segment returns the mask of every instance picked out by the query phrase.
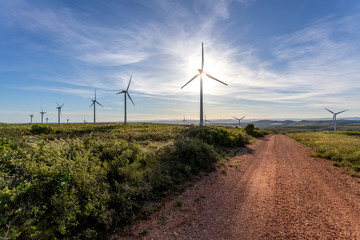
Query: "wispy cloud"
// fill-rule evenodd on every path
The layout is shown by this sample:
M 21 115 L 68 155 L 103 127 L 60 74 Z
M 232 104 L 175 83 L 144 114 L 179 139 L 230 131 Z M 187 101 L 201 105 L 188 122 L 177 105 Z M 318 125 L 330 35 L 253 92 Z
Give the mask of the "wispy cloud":
M 231 9 L 235 4 L 248 7 L 255 1 L 249 0 L 203 0 L 191 2 L 157 0 L 151 1 L 135 1 L 156 16 L 141 22 L 130 19 L 131 24 L 125 26 L 120 23 L 109 26 L 89 17 L 86 13 L 81 14 L 65 7 L 53 8 L 50 3 L 43 6 L 20 0 L 0 1 L 3 6 L 0 13 L 12 25 L 37 36 L 41 40 L 31 42 L 32 46 L 37 44 L 38 50 L 46 51 L 67 60 L 71 69 L 63 72 L 50 71 L 46 74 L 30 75 L 32 79 L 41 79 L 48 84 L 20 87 L 24 89 L 57 92 L 87 98 L 93 96 L 93 88 L 99 88 L 99 94 L 112 94 L 117 91 L 126 88 L 130 75 L 134 75 L 130 90 L 133 94 L 147 98 L 174 101 L 193 101 L 191 97 L 198 95 L 198 79 L 183 89 L 179 88 L 196 74 L 201 65 L 201 42 L 205 42 L 205 71 L 230 85 L 226 87 L 210 79 L 204 79 L 204 86 L 209 104 L 217 104 L 220 95 L 225 103 L 240 104 L 246 101 L 265 102 L 276 104 L 299 104 L 315 107 L 324 104 L 343 106 L 347 105 L 354 106 L 359 99 L 358 95 L 343 97 L 360 87 L 358 79 L 360 75 L 359 39 L 360 35 L 360 14 L 355 14 L 344 17 L 330 16 L 317 20 L 301 29 L 269 40 L 271 58 L 264 60 L 256 54 L 261 46 L 240 43 L 233 40 L 237 33 L 229 34 L 222 24 L 233 18 Z

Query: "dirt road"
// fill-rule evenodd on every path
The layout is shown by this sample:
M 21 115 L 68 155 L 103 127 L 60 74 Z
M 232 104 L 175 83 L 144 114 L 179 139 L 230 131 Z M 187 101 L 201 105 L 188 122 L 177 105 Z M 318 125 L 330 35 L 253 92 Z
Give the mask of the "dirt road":
M 240 152 L 220 169 L 203 178 L 193 186 L 188 188 L 181 196 L 175 197 L 149 219 L 136 223 L 132 229 L 134 236 L 144 239 L 360 239 L 360 180 L 352 177 L 332 165 L 327 161 L 311 157 L 311 151 L 307 148 L 284 135 L 273 135 L 256 141 Z

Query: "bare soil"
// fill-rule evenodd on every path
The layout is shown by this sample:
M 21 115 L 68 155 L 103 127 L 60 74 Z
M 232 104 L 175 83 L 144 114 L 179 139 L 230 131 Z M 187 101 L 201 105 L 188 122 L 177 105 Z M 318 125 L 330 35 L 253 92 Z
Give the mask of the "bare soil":
M 110 239 L 283 239 L 360 239 L 360 179 L 352 177 L 339 168 L 332 166 L 329 161 L 311 157 L 312 151 L 308 148 L 284 135 L 272 135 L 258 140 L 239 151 L 236 156 L 231 159 L 217 170 L 204 177 L 186 190 L 183 194 L 168 201 L 160 211 L 155 213 L 148 219 L 136 222 L 132 227 L 130 236 L 122 238 L 115 235 Z

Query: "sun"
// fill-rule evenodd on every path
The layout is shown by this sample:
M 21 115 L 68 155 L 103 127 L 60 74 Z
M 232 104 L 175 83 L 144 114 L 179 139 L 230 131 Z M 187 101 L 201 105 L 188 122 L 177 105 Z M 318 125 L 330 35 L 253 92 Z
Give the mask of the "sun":
M 200 73 L 199 69 L 196 67 L 201 67 L 201 56 L 200 58 L 200 62 L 199 64 L 199 59 L 193 59 L 186 65 L 189 65 L 185 68 L 187 69 L 186 73 L 187 81 L 185 81 L 185 83 L 195 76 L 198 75 L 194 80 L 184 87 L 184 91 L 185 90 L 192 93 L 199 93 L 200 91 L 200 78 L 202 78 L 203 84 L 203 90 L 205 95 L 205 93 L 209 94 L 213 94 L 216 93 L 218 88 L 219 88 L 219 82 L 210 78 L 203 73 L 204 72 Z M 204 65 L 203 71 L 212 76 L 218 79 L 219 79 L 221 75 L 217 69 L 215 64 L 211 64 L 214 62 L 210 61 L 206 63 L 210 66 Z

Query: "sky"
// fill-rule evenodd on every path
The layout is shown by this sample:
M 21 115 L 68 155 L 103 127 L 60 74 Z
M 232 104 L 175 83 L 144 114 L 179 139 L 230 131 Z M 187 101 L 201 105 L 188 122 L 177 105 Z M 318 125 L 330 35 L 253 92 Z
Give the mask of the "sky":
M 0 122 L 13 123 L 30 123 L 30 114 L 34 115 L 34 122 L 40 122 L 41 107 L 50 122 L 57 122 L 57 103 L 62 104 L 61 121 L 80 122 L 93 122 L 93 109 L 91 105 L 96 88 L 97 100 L 103 107 L 97 105 L 96 116 L 98 122 L 122 122 L 124 118 L 124 96 L 114 94 L 125 90 L 132 75 L 129 93 L 136 106 L 127 100 L 127 121 L 147 121 L 168 120 L 199 119 L 199 78 L 182 88 L 201 68 L 201 43 L 204 42 L 204 71 L 227 84 L 223 85 L 204 76 L 204 113 L 208 119 L 228 119 L 246 115 L 248 119 L 268 119 L 283 118 L 288 119 L 329 118 L 333 117 L 323 107 L 333 111 L 350 110 L 337 117 L 360 117 L 360 2 L 356 0 L 153 0 L 52 0 L 0 0 Z

